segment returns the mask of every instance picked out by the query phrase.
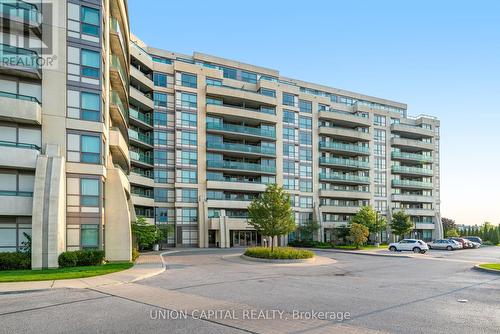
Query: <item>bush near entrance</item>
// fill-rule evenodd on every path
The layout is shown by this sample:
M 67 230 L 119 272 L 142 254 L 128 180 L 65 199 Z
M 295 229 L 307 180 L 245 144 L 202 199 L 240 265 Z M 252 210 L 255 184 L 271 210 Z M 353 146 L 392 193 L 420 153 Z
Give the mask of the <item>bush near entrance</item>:
M 243 255 L 256 258 L 269 259 L 306 259 L 314 257 L 314 253 L 312 251 L 300 249 L 296 249 L 288 247 L 275 247 L 273 251 L 271 248 L 263 247 L 253 247 L 247 249 Z
M 31 269 L 31 254 L 24 252 L 0 252 L 0 270 L 5 270 L 26 269 Z
M 58 258 L 58 263 L 60 267 L 90 266 L 99 265 L 103 263 L 104 259 L 104 251 L 98 250 L 79 250 L 75 251 L 69 251 L 61 253 Z

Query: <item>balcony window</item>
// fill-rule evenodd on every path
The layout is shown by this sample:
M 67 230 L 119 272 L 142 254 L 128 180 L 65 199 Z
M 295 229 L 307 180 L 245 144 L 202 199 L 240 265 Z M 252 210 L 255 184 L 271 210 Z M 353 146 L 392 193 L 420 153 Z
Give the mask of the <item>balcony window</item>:
M 98 9 L 82 6 L 81 9 L 81 32 L 85 34 L 95 36 L 99 36 L 100 13 Z
M 81 75 L 94 78 L 99 78 L 100 71 L 101 57 L 99 52 L 92 51 L 84 49 L 81 49 Z
M 81 238 L 81 247 L 84 249 L 94 248 L 98 248 L 99 244 L 99 225 L 97 224 L 82 224 L 83 225 L 80 225 L 81 234 L 80 232 Z
M 156 86 L 163 87 L 167 87 L 167 75 L 162 73 L 156 72 L 153 73 L 153 77 L 154 85 Z

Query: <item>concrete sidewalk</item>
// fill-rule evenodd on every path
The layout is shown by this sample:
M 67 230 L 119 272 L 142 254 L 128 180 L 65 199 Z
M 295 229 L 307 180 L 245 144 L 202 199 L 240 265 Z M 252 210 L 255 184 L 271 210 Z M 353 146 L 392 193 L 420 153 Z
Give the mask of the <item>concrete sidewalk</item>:
M 0 294 L 7 293 L 21 292 L 59 288 L 75 288 L 79 289 L 92 288 L 108 285 L 114 285 L 134 282 L 154 276 L 163 272 L 166 267 L 160 252 L 149 253 L 141 254 L 132 268 L 126 270 L 105 275 L 76 279 L 51 280 L 43 281 L 21 282 L 16 282 L 0 283 Z

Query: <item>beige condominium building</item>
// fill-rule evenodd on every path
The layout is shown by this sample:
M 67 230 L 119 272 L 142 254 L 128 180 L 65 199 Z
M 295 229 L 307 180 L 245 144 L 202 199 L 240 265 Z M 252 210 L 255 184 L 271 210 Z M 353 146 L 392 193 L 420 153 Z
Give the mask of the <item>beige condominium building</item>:
M 322 224 L 317 240 L 332 241 L 339 237 L 339 228 L 346 225 L 361 206 L 370 205 L 390 221 L 393 212 L 404 209 L 415 224 L 411 236 L 428 240 L 442 236 L 439 193 L 439 121 L 433 116 L 409 117 L 405 104 L 284 77 L 278 71 L 196 52 L 191 56 L 149 47 L 136 37 L 131 36 L 130 55 L 129 129 L 131 168 L 130 179 L 132 200 L 137 214 L 163 227 L 172 225 L 164 241 L 165 246 L 228 247 L 259 244 L 262 238 L 247 223 L 247 205 L 270 184 L 277 183 L 290 192 L 297 225 L 313 218 Z M 382 240 L 393 240 L 388 230 L 382 234 Z M 280 240 L 285 244 L 293 235 Z
M 109 260 L 130 260 L 131 254 L 130 222 L 135 219 L 130 193 L 128 177 L 130 166 L 128 125 L 129 76 L 130 62 L 129 49 L 130 41 L 127 2 L 122 0 L 53 0 L 24 1 L 6 0 L 0 3 L 1 36 L 0 55 L 0 251 L 19 251 L 26 240 L 25 233 L 32 235 L 32 268 L 57 267 L 57 256 L 63 251 L 90 248 L 104 249 Z

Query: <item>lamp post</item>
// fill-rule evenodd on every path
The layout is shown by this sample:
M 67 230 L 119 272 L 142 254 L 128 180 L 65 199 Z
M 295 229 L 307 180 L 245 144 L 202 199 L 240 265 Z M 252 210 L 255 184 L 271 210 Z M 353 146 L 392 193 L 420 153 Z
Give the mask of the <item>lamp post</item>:
M 381 233 L 381 231 L 377 230 L 376 235 L 375 247 L 379 247 L 380 246 L 379 237 L 379 233 Z M 379 221 L 379 212 L 380 214 L 379 210 L 376 210 L 376 225 L 378 225 Z

